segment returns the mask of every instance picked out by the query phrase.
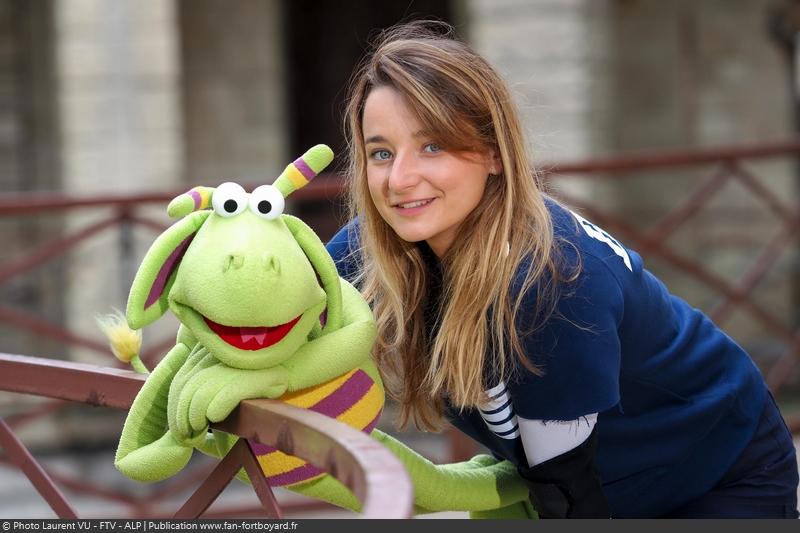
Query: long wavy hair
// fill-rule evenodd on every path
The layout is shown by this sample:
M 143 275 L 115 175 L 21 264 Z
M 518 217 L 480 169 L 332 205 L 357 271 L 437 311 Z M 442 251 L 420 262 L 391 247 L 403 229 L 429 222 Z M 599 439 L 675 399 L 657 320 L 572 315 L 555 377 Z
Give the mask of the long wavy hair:
M 523 296 L 530 290 L 536 291 L 538 320 L 526 326 L 530 332 L 540 326 L 554 310 L 558 275 L 552 225 L 536 173 L 532 170 L 519 117 L 506 83 L 487 61 L 454 36 L 450 25 L 428 21 L 403 24 L 381 32 L 357 69 L 351 81 L 345 119 L 348 148 L 349 212 L 360 219 L 360 248 L 354 251 L 360 274 L 357 283 L 374 312 L 379 332 L 374 351 L 388 394 L 400 404 L 399 426 L 405 427 L 411 419 L 419 429 L 436 430 L 442 427 L 445 395 L 455 409 L 479 406 L 487 400 L 485 389 L 498 383 L 488 383 L 489 368 L 494 379 L 509 380 L 517 368 L 512 357 L 532 372 L 539 372 L 522 350 L 517 320 Z M 495 150 L 502 162 L 502 175 L 489 177 L 481 202 L 462 223 L 458 235 L 442 259 L 442 300 L 434 339 L 427 336 L 423 314 L 430 280 L 418 244 L 402 241 L 380 215 L 372 201 L 367 184 L 367 158 L 362 127 L 364 104 L 372 89 L 387 86 L 400 93 L 427 133 L 448 150 L 465 151 Z

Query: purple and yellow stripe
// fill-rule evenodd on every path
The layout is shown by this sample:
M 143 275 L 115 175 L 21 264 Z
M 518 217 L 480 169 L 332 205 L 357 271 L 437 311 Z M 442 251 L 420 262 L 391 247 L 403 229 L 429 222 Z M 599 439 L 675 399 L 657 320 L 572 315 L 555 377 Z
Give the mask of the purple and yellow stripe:
M 296 190 L 301 188 L 308 184 L 317 174 L 301 157 L 286 167 L 285 175 Z
M 186 193 L 194 200 L 194 210 L 200 210 L 208 208 L 211 204 L 211 196 L 209 188 L 203 187 L 198 186 L 193 188 Z
M 340 377 L 318 386 L 287 394 L 279 398 L 288 404 L 307 409 L 329 416 L 369 434 L 377 423 L 384 404 L 384 394 L 380 388 L 367 373 L 360 369 L 356 369 Z M 326 473 L 296 457 L 284 453 L 270 446 L 253 441 L 248 441 L 249 446 L 256 456 L 268 483 L 272 486 L 283 486 L 309 480 Z

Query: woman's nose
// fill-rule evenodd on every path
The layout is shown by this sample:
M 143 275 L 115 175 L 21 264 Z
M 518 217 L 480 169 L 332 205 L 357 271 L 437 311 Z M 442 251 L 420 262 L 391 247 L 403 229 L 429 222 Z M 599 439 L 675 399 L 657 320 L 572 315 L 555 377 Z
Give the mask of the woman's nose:
M 417 163 L 414 158 L 402 155 L 397 155 L 393 161 L 389 171 L 387 182 L 389 189 L 393 191 L 400 191 L 412 187 L 418 183 L 421 177 L 420 170 Z

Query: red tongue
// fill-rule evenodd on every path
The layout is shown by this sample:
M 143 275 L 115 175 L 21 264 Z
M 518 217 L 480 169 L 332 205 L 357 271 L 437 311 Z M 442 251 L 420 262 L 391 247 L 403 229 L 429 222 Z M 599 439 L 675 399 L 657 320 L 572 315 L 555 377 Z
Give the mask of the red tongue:
M 278 326 L 270 327 L 243 327 L 227 326 L 216 323 L 205 317 L 204 320 L 211 330 L 227 343 L 237 348 L 244 350 L 257 350 L 265 348 L 277 343 L 285 337 L 296 323 L 301 319 L 301 315 L 289 322 Z

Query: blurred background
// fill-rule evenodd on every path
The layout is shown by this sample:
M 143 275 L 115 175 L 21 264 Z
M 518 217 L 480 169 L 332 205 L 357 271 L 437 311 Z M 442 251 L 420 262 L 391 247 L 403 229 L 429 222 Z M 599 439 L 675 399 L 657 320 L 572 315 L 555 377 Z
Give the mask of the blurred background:
M 340 171 L 344 145 L 341 124 L 347 81 L 371 36 L 394 23 L 420 18 L 445 20 L 508 79 L 525 122 L 532 154 L 552 193 L 644 255 L 648 266 L 676 293 L 707 312 L 756 359 L 792 425 L 800 412 L 798 222 L 800 95 L 800 2 L 775 0 L 390 0 L 382 2 L 277 0 L 0 0 L 0 352 L 115 366 L 92 316 L 124 306 L 131 280 L 148 245 L 169 222 L 164 212 L 168 199 L 194 185 L 213 185 L 232 179 L 251 186 L 272 182 L 285 165 L 316 143 L 327 143 L 339 153 L 330 172 L 293 197 L 288 210 L 306 220 L 325 241 L 343 224 Z M 178 498 L 186 487 L 159 486 L 156 493 L 126 480 L 113 469 L 112 458 L 125 413 L 0 391 L 0 416 L 48 470 L 84 516 L 123 516 L 162 504 L 168 493 Z M 27 480 L 0 451 L 0 517 L 54 517 Z M 396 433 L 391 404 L 380 424 L 438 463 L 467 456 L 476 449 L 452 434 Z M 169 347 L 178 323 L 167 315 L 144 332 L 147 357 L 155 363 Z M 258 504 L 249 488 L 230 487 L 212 511 L 239 516 Z M 329 512 L 283 494 L 296 517 Z

